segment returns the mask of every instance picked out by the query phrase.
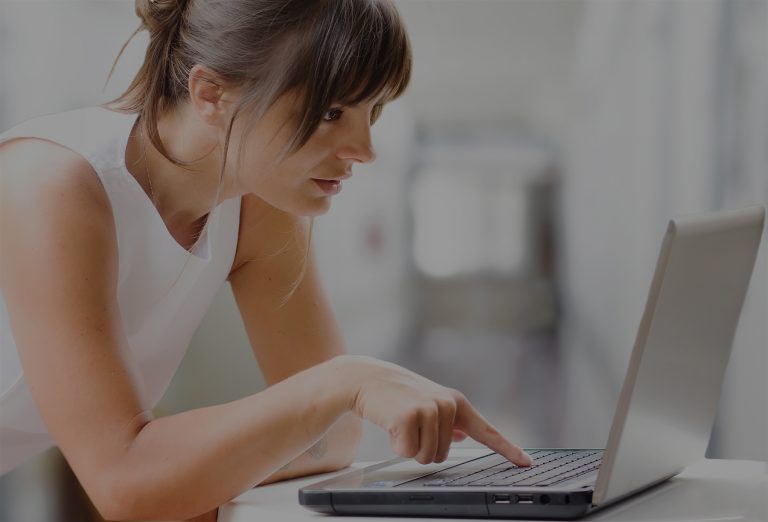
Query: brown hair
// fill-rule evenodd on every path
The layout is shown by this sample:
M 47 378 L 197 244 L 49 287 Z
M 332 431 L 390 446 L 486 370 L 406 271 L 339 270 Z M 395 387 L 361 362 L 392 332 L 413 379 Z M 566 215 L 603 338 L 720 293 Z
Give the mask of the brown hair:
M 192 164 L 170 156 L 162 144 L 157 127 L 158 116 L 188 99 L 188 75 L 194 64 L 201 64 L 213 71 L 226 83 L 243 89 L 244 94 L 235 107 L 226 132 L 220 178 L 224 175 L 231 132 L 235 119 L 242 113 L 248 120 L 241 144 L 255 124 L 279 97 L 294 90 L 302 95 L 294 132 L 279 156 L 278 160 L 302 147 L 317 128 L 333 102 L 353 105 L 382 93 L 382 102 L 374 108 L 371 124 L 378 118 L 383 104 L 400 96 L 409 83 L 411 66 L 411 47 L 405 27 L 391 0 L 136 0 L 136 12 L 142 23 L 120 50 L 115 65 L 133 36 L 145 28 L 151 34 L 143 65 L 121 97 L 106 103 L 106 107 L 139 114 L 139 120 L 151 142 L 170 162 L 183 167 Z M 287 298 L 291 295 L 304 275 L 307 257 L 303 269 Z M 308 256 L 313 222 L 311 218 L 307 248 Z M 238 153 L 238 167 L 243 153 L 242 146 Z

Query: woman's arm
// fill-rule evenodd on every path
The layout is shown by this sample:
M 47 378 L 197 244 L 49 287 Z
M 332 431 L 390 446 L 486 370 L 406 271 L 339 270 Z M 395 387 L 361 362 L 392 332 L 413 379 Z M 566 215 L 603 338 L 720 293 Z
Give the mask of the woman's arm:
M 265 478 L 312 446 L 350 407 L 342 359 L 335 358 L 294 374 L 262 392 L 237 401 L 153 420 L 140 401 L 125 357 L 129 351 L 116 298 L 117 276 L 117 246 L 110 204 L 99 179 L 84 159 L 64 148 L 36 140 L 24 140 L 0 156 L 0 281 L 27 384 L 46 425 L 95 505 L 109 519 L 186 519 L 208 512 Z
M 347 352 L 344 338 L 324 290 L 316 262 L 314 248 L 309 242 L 308 220 L 269 206 L 254 194 L 242 196 L 240 227 L 234 268 L 228 278 L 230 282 L 251 346 L 267 385 L 271 386 L 301 370 Z M 313 447 L 263 482 L 268 483 L 300 476 L 339 469 L 351 464 L 356 455 L 362 431 L 362 420 L 350 413 L 339 419 L 333 426 Z M 280 302 L 299 275 L 306 262 L 305 273 L 290 299 L 281 307 Z
M 335 471 L 349 466 L 353 463 L 361 437 L 362 423 L 360 418 L 351 413 L 344 413 L 332 426 L 313 446 L 299 456 L 259 483 L 259 486 L 265 485 L 280 481 L 321 473 Z
M 120 461 L 121 472 L 108 495 L 116 503 L 114 517 L 136 519 L 163 517 L 171 519 L 188 518 L 224 503 L 249 487 L 261 483 L 283 465 L 311 447 L 348 407 L 344 386 L 338 384 L 343 373 L 343 359 L 335 359 L 299 373 L 257 394 L 226 404 L 189 411 L 151 421 L 140 429 Z

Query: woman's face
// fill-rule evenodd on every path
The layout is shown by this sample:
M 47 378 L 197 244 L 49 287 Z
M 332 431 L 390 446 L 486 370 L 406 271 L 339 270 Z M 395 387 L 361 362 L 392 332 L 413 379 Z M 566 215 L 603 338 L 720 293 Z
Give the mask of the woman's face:
M 244 143 L 243 161 L 239 170 L 235 175 L 238 192 L 255 194 L 271 205 L 294 215 L 314 216 L 326 213 L 330 207 L 331 198 L 340 190 L 340 183 L 334 190 L 334 184 L 316 179 L 345 179 L 352 174 L 352 165 L 356 162 L 364 163 L 375 160 L 375 152 L 371 140 L 371 113 L 379 99 L 367 100 L 355 106 L 334 105 L 323 117 L 322 122 L 303 147 L 276 163 L 279 152 L 287 142 L 296 125 L 299 105 L 297 97 L 289 93 L 278 99 L 254 127 Z M 242 118 L 237 119 L 233 128 L 227 165 L 236 165 L 236 153 L 243 126 Z

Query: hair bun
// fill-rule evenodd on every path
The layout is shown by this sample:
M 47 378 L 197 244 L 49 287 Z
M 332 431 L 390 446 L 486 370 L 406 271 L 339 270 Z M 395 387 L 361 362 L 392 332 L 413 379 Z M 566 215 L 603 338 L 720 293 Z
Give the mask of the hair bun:
M 136 0 L 136 6 L 135 10 L 137 15 L 141 20 L 145 28 L 152 34 L 161 33 L 177 27 L 185 9 L 187 4 L 187 0 Z

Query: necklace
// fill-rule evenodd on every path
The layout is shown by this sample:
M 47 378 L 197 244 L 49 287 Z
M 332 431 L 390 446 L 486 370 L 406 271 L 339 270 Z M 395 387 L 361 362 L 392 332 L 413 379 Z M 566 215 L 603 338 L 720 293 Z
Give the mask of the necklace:
M 148 159 L 147 152 L 145 135 L 143 126 L 141 126 L 141 138 L 143 151 L 145 175 L 149 184 L 150 192 L 150 199 L 156 208 L 156 204 L 154 192 L 148 168 Z M 191 251 L 197 243 L 201 236 L 204 228 L 207 223 L 208 213 L 201 218 L 203 222 L 192 245 L 189 249 L 185 248 L 185 250 Z
M 149 176 L 147 150 L 144 130 L 142 125 L 141 130 L 141 134 L 143 151 L 145 175 L 148 181 L 149 186 L 150 190 L 150 198 L 152 202 L 156 207 L 155 197 L 152 184 L 150 174 Z

